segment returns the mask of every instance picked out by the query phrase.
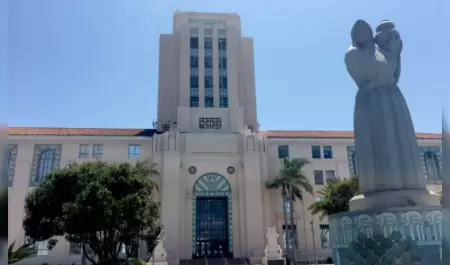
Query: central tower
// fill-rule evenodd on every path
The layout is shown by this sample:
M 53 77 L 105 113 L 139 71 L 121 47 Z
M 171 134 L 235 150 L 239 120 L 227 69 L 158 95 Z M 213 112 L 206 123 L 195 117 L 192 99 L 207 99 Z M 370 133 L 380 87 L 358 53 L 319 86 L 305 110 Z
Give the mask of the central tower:
M 241 27 L 240 16 L 233 14 L 226 14 L 183 12 L 175 12 L 172 34 L 161 34 L 160 39 L 159 73 L 158 94 L 158 130 L 196 133 L 207 132 L 220 132 L 225 133 L 240 132 L 245 129 L 257 130 L 257 123 L 253 42 L 252 38 L 242 38 L 241 33 Z

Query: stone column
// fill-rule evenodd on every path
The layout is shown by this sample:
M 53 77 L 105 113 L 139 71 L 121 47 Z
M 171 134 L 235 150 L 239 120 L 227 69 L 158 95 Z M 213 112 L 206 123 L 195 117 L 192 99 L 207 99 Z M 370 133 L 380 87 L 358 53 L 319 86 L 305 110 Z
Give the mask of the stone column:
M 164 238 L 167 249 L 167 260 L 169 265 L 178 265 L 179 260 L 180 240 L 179 241 L 180 235 L 179 231 L 180 225 L 180 208 L 179 201 L 180 191 L 179 193 L 180 156 L 177 143 L 178 133 L 168 132 L 162 135 L 162 151 L 161 167 L 162 185 L 162 224 L 164 228 Z
M 243 161 L 245 192 L 246 227 L 247 233 L 247 251 L 252 263 L 260 263 L 265 247 L 263 217 L 263 199 L 262 192 L 263 184 L 261 176 L 261 171 L 260 154 L 256 144 L 258 141 L 255 136 L 249 135 L 251 136 L 244 136 L 244 148 Z

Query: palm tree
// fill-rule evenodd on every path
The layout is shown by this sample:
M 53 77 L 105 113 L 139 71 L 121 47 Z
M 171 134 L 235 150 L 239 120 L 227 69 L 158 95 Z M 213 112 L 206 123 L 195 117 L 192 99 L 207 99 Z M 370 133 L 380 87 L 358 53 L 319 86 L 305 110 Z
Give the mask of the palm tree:
M 322 196 L 322 199 L 311 204 L 308 208 L 313 215 L 320 214 L 320 220 L 327 216 L 341 212 L 349 211 L 349 203 L 350 199 L 359 193 L 359 189 L 358 180 L 356 176 L 346 179 L 338 179 L 330 180 L 325 187 L 317 193 Z
M 296 243 L 296 233 L 293 232 L 294 219 L 293 215 L 294 211 L 294 202 L 298 199 L 303 202 L 303 190 L 307 191 L 308 193 L 313 194 L 313 188 L 308 179 L 302 170 L 305 165 L 309 164 L 308 160 L 301 158 L 296 158 L 292 159 L 284 158 L 281 162 L 282 167 L 279 173 L 275 178 L 267 180 L 265 183 L 266 188 L 271 189 L 281 189 L 284 217 L 284 226 L 288 233 L 285 244 L 285 251 L 287 251 L 288 246 L 291 248 L 290 257 L 293 261 L 295 257 Z M 288 214 L 289 216 L 291 225 L 288 224 Z M 288 210 L 287 204 L 290 206 Z
M 15 241 L 9 245 L 8 250 L 8 264 L 12 264 L 24 259 L 31 257 L 36 255 L 36 250 L 33 244 L 28 243 L 21 246 L 16 250 L 14 250 L 15 242 Z

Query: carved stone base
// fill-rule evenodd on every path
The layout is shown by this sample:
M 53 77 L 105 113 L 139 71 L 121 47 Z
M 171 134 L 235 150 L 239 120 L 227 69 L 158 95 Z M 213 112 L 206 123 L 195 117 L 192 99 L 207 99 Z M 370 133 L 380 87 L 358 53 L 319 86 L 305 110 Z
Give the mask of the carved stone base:
M 443 233 L 442 228 L 443 215 L 440 207 L 406 207 L 382 211 L 372 210 L 346 212 L 329 216 L 330 230 L 330 241 L 333 252 L 334 263 L 342 265 L 359 264 L 387 264 L 424 265 L 428 264 L 441 265 L 442 255 L 442 243 Z
M 349 206 L 351 211 L 356 211 L 370 209 L 389 209 L 403 207 L 419 207 L 436 206 L 440 206 L 440 196 L 431 191 L 427 190 L 400 190 L 396 191 L 375 192 L 370 194 L 360 195 L 353 197 L 350 201 Z
M 286 265 L 286 260 L 284 258 L 274 259 L 263 258 L 262 261 L 262 265 Z
M 158 261 L 152 262 L 154 261 L 150 261 L 146 264 L 151 265 L 168 265 L 168 262 L 166 261 Z

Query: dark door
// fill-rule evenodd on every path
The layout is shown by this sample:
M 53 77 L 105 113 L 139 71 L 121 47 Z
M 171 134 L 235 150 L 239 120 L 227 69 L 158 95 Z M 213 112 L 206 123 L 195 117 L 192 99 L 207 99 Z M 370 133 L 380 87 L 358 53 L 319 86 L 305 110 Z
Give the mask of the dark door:
M 212 198 L 207 197 L 203 198 L 201 197 L 196 199 L 196 206 L 197 210 L 196 217 L 196 252 L 193 254 L 194 258 L 209 257 L 230 257 L 228 246 L 228 231 L 227 208 L 227 201 L 226 197 Z

